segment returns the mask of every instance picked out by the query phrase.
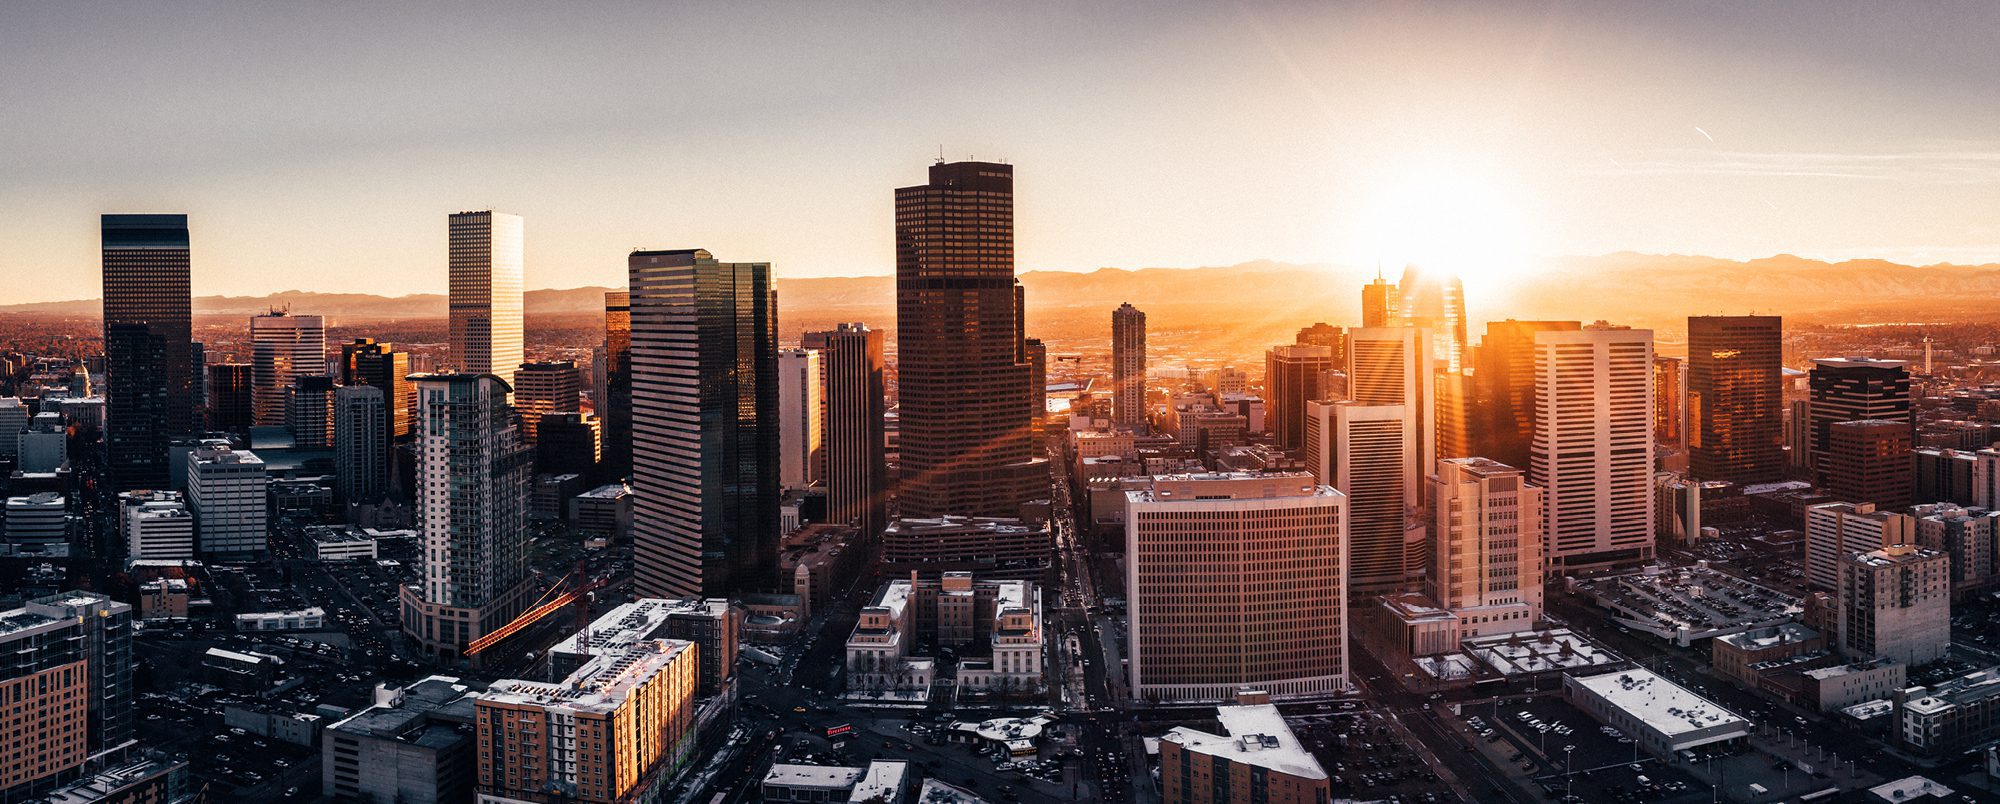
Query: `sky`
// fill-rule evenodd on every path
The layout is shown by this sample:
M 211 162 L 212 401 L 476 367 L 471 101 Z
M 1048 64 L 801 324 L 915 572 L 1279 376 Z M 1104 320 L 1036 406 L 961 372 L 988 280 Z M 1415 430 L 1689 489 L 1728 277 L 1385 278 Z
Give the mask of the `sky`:
M 940 153 L 1016 164 L 1018 269 L 1229 265 L 1259 259 L 1358 266 L 1416 258 L 1460 261 L 1472 284 L 1529 268 L 1535 256 L 1635 251 L 1751 258 L 1778 253 L 1918 262 L 2000 260 L 2000 47 L 2000 3 L 1086 3 L 37 3 L 0 1 L 0 303 L 96 297 L 100 212 L 185 212 L 191 216 L 195 294 L 253 295 L 291 289 L 401 294 L 444 289 L 447 213 L 493 207 L 526 217 L 529 288 L 617 284 L 629 249 L 703 247 L 727 260 L 772 262 L 778 278 L 891 273 L 893 187 L 917 184 Z

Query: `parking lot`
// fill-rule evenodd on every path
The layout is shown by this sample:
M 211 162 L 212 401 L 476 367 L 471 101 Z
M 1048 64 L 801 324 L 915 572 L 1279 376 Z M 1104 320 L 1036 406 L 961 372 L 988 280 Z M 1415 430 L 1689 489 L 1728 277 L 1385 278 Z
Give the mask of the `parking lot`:
M 1696 639 L 1778 621 L 1797 611 L 1801 601 L 1783 593 L 1713 569 L 1698 567 L 1684 567 L 1653 574 L 1640 573 L 1607 577 L 1577 582 L 1579 591 L 1591 597 L 1598 605 L 1616 611 L 1642 629 L 1666 638 L 1677 638 L 1684 630 L 1686 639 Z
M 1436 772 L 1425 764 L 1412 746 L 1404 744 L 1389 725 L 1386 713 L 1355 701 L 1344 701 L 1338 704 L 1319 705 L 1313 713 L 1286 717 L 1295 734 L 1328 772 L 1335 797 L 1352 797 L 1365 800 L 1399 800 L 1409 802 L 1455 801 L 1448 793 L 1442 792 Z
M 1666 766 L 1640 749 L 1632 738 L 1607 727 L 1553 693 L 1534 698 L 1513 700 L 1495 705 L 1469 708 L 1462 713 L 1468 726 L 1485 736 L 1491 751 L 1506 751 L 1505 759 L 1532 776 L 1546 794 L 1559 801 L 1566 795 L 1587 802 L 1655 801 L 1674 802 L 1708 801 L 1710 794 L 1709 786 L 1680 770 Z

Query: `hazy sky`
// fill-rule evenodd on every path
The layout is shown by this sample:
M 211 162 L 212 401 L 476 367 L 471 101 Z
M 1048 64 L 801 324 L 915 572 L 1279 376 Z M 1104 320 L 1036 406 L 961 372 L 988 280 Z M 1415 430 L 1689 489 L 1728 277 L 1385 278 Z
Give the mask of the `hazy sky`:
M 1256 258 L 1363 265 L 1385 256 L 1383 230 L 1475 216 L 1513 252 L 1582 254 L 1629 250 L 1751 257 L 1781 252 L 1926 261 L 2000 259 L 2000 47 L 2000 4 L 1782 3 L 980 3 L 422 4 L 300 3 L 0 3 L 0 303 L 97 296 L 99 212 L 186 212 L 192 216 L 197 294 L 290 290 L 442 291 L 447 212 L 491 206 L 526 216 L 530 288 L 617 283 L 631 247 L 706 247 L 724 259 L 772 261 L 781 277 L 890 272 L 892 187 L 918 183 L 937 152 L 1015 162 L 1021 269 L 1224 265 Z

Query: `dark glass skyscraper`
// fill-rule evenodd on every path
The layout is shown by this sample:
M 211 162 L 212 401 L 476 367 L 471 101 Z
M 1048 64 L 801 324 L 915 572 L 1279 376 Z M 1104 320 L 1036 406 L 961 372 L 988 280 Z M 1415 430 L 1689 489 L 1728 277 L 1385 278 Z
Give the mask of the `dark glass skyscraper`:
M 1030 375 L 1014 270 L 1012 166 L 985 162 L 938 163 L 929 167 L 929 183 L 895 190 L 900 486 L 900 515 L 910 518 L 945 515 L 1018 516 L 1021 503 L 1041 495 L 1047 469 L 1035 455 L 1030 416 Z
M 824 457 L 828 500 L 828 520 L 837 523 L 857 522 L 864 540 L 876 538 L 886 526 L 887 485 L 885 462 L 885 367 L 883 334 L 858 323 L 841 325 L 834 331 L 805 333 L 802 346 L 820 351 L 825 381 Z
M 106 215 L 101 218 L 104 341 L 106 358 L 108 419 L 105 440 L 112 481 L 117 489 L 165 488 L 169 481 L 168 439 L 193 431 L 195 369 L 191 339 L 190 244 L 186 215 Z
M 408 378 L 410 374 L 408 353 L 397 351 L 392 343 L 377 341 L 371 338 L 357 338 L 341 346 L 340 382 L 343 386 L 365 384 L 383 389 L 387 411 L 389 436 L 392 440 L 409 435 L 416 411 L 416 399 L 413 386 Z
M 770 588 L 775 579 L 780 523 L 776 307 L 768 263 L 721 263 L 704 250 L 635 251 L 629 256 L 633 406 L 633 530 L 638 594 L 653 597 L 715 597 Z
M 605 376 L 602 380 L 603 393 L 592 401 L 603 428 L 602 473 L 608 477 L 621 477 L 630 472 L 632 453 L 632 383 L 631 366 L 632 352 L 630 298 L 629 291 L 608 291 L 605 300 Z
M 1689 473 L 1699 480 L 1722 480 L 1742 484 L 1770 482 L 1784 477 L 1781 318 L 1776 316 L 1696 316 L 1688 318 L 1688 350 L 1685 393 L 1688 416 Z
M 1537 332 L 1580 331 L 1580 321 L 1521 321 L 1509 319 L 1489 322 L 1477 355 L 1474 379 L 1476 401 L 1468 418 L 1470 431 L 1467 452 L 1515 467 L 1531 466 L 1531 446 L 1536 426 L 1537 399 L 1535 362 L 1536 354 L 1535 336 Z
M 1830 444 L 1830 428 L 1837 422 L 1867 420 L 1900 421 L 1914 429 L 1911 402 L 1910 375 L 1905 361 L 1850 357 L 1817 359 L 1809 374 L 1811 433 L 1811 465 L 1820 472 L 1821 482 L 1825 482 L 1825 464 Z

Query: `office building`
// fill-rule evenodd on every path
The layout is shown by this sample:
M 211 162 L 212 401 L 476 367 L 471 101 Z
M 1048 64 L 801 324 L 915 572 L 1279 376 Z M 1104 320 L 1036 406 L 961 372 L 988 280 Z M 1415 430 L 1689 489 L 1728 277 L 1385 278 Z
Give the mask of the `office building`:
M 778 356 L 779 405 L 778 414 L 780 453 L 780 482 L 787 489 L 806 488 L 819 481 L 824 457 L 824 370 L 821 353 L 813 348 L 782 350 Z
M 1423 331 L 1435 365 L 1420 368 L 1459 373 L 1469 366 L 1468 328 L 1463 283 L 1458 276 L 1413 265 L 1406 265 L 1399 287 L 1397 313 L 1393 326 L 1414 328 Z
M 186 215 L 104 215 L 101 219 L 103 319 L 108 426 L 104 437 L 113 486 L 119 490 L 166 486 L 170 479 L 168 439 L 191 432 L 194 426 L 193 385 L 197 376 L 191 336 L 190 241 Z
M 89 756 L 133 740 L 132 607 L 91 592 L 72 591 L 28 600 L 23 607 L 0 612 L 0 652 L 10 658 L 0 669 L 0 689 L 10 706 L 0 710 L 0 726 L 9 749 L 0 757 L 0 798 L 30 800 L 55 786 L 76 779 Z
M 1542 490 L 1528 483 L 1522 470 L 1482 458 L 1440 459 L 1433 476 L 1431 565 L 1426 578 L 1429 597 L 1457 618 L 1461 637 L 1475 637 L 1529 630 L 1541 616 L 1543 585 L 1541 552 L 1543 539 Z
M 804 334 L 804 345 L 820 352 L 825 382 L 824 461 L 829 523 L 855 524 L 864 540 L 874 540 L 887 525 L 888 486 L 885 461 L 885 363 L 883 334 L 860 323 L 842 323 L 834 330 Z
M 1414 449 L 1409 455 L 1415 473 L 1424 477 L 1437 459 L 1436 379 L 1439 373 L 1431 368 L 1435 363 L 1430 350 L 1430 331 L 1413 327 L 1359 328 L 1349 330 L 1347 364 L 1348 391 L 1345 397 L 1365 406 L 1400 406 L 1408 430 L 1412 433 Z M 1419 489 L 1416 493 L 1420 499 L 1429 489 Z
M 371 384 L 341 386 L 334 394 L 334 439 L 336 476 L 340 494 L 349 503 L 374 502 L 387 493 L 388 485 L 391 438 L 389 434 L 391 414 L 383 388 Z
M 897 325 L 900 484 L 898 498 L 902 516 L 966 515 L 996 517 L 1019 516 L 1022 503 L 1044 497 L 1048 471 L 1038 452 L 1031 420 L 1031 366 L 1027 363 L 1013 254 L 1013 166 L 981 162 L 937 163 L 929 168 L 929 183 L 896 189 Z
M 1914 428 L 1910 403 L 1910 379 L 1906 361 L 1848 357 L 1817 359 L 1808 376 L 1811 431 L 1810 449 L 1816 470 L 1821 467 L 1829 444 L 1832 424 L 1839 422 L 1866 420 L 1902 421 Z
M 1894 697 L 1899 703 L 1893 728 L 1899 745 L 1926 758 L 1939 759 L 1955 756 L 1973 747 L 1992 742 L 2000 733 L 2000 667 L 1989 668 L 1959 675 L 1929 686 L 1914 686 L 1898 692 Z
M 248 363 L 219 363 L 207 365 L 207 429 L 213 431 L 246 434 L 254 422 L 253 364 Z
M 1229 700 L 1241 686 L 1256 687 L 1280 698 L 1331 696 L 1347 689 L 1346 497 L 1303 473 L 1170 475 L 1154 477 L 1150 488 L 1126 493 L 1126 583 L 1130 628 L 1128 636 L 1129 692 L 1133 699 L 1166 702 Z
M 476 691 L 457 677 L 433 675 L 398 689 L 378 686 L 373 704 L 327 727 L 321 745 L 322 795 L 340 801 L 357 801 L 369 804 L 447 804 L 472 800 L 474 776 L 477 768 L 477 741 L 472 732 L 476 719 Z
M 509 387 L 495 375 L 421 375 L 414 380 L 419 406 L 416 442 L 418 459 L 416 512 L 419 525 L 420 582 L 400 589 L 402 629 L 425 653 L 446 661 L 459 659 L 468 644 L 510 621 L 524 610 L 534 586 L 529 573 L 530 536 L 527 515 L 531 468 L 508 397 Z
M 1476 358 L 1475 391 L 1469 453 L 1515 467 L 1530 467 L 1533 437 L 1537 427 L 1536 332 L 1573 332 L 1581 329 L 1581 323 L 1572 321 L 1521 321 L 1508 319 L 1488 323 Z
M 264 461 L 253 452 L 236 450 L 216 443 L 207 443 L 196 448 L 187 458 L 186 501 L 197 522 L 198 552 L 204 555 L 228 558 L 252 557 L 266 552 L 268 535 L 267 496 L 269 482 Z
M 28 428 L 16 437 L 16 470 L 28 475 L 54 475 L 67 469 L 69 463 L 68 446 L 69 434 L 62 421 L 62 415 L 54 411 L 43 411 L 35 416 Z
M 30 411 L 19 397 L 0 397 L 0 460 L 13 461 L 18 458 L 18 435 L 28 429 L 31 419 Z
M 1872 503 L 1881 509 L 1892 510 L 1906 507 L 1914 503 L 1914 462 L 1911 426 L 1907 421 L 1861 420 L 1831 423 L 1825 448 L 1820 455 L 1820 469 L 1825 491 L 1836 498 L 1846 501 Z
M 1578 331 L 1544 331 L 1536 333 L 1537 421 L 1531 452 L 1529 481 L 1545 489 L 1547 520 L 1545 552 L 1550 570 L 1605 564 L 1632 564 L 1650 560 L 1653 554 L 1652 521 L 1654 513 L 1653 454 L 1652 331 L 1594 326 Z
M 554 413 L 572 413 L 581 411 L 581 373 L 573 361 L 524 363 L 518 367 L 513 384 L 514 404 L 522 419 L 524 442 L 531 447 L 537 444 L 539 422 L 544 415 Z
M 1267 416 L 1274 442 L 1282 449 L 1298 449 L 1303 445 L 1305 409 L 1306 402 L 1322 399 L 1319 384 L 1321 374 L 1335 366 L 1332 351 L 1329 347 L 1302 345 L 1279 345 L 1266 351 L 1265 399 L 1267 406 Z
M 1915 519 L 1908 514 L 1880 509 L 1869 503 L 1836 502 L 1810 506 L 1806 514 L 1807 538 L 1805 560 L 1805 582 L 1813 589 L 1834 590 L 1839 587 L 1839 560 L 1851 554 L 1876 550 L 1889 545 L 1914 543 L 1917 537 Z
M 1038 338 L 1026 338 L 1024 342 L 1024 349 L 1029 368 L 1029 406 L 1031 423 L 1039 425 L 1049 413 L 1047 401 L 1048 378 L 1048 354 L 1046 345 Z
M 543 414 L 540 419 L 536 449 L 536 467 L 539 472 L 551 474 L 575 474 L 587 477 L 596 477 L 603 454 L 601 420 L 592 414 L 571 412 Z
M 1782 321 L 1778 316 L 1692 316 L 1688 318 L 1688 356 L 1686 366 L 1685 402 L 1688 413 L 1689 473 L 1697 480 L 1723 480 L 1743 485 L 1770 482 L 1784 477 L 1782 373 Z M 1657 405 L 1672 404 L 1655 399 Z
M 332 378 L 325 376 L 300 376 L 295 379 L 288 391 L 284 424 L 292 434 L 294 447 L 301 449 L 322 450 L 334 447 L 335 423 L 335 386 Z
M 695 698 L 698 650 L 693 643 L 675 640 L 641 640 L 603 652 L 556 683 L 514 679 L 498 681 L 476 698 L 477 791 L 481 797 L 515 801 L 624 802 L 661 800 L 679 769 L 695 755 Z
M 1565 675 L 1563 679 L 1565 698 L 1588 714 L 1633 739 L 1638 747 L 1656 758 L 1667 759 L 1681 751 L 1699 747 L 1722 748 L 1747 743 L 1754 727 L 1748 720 L 1643 667 L 1589 676 Z
M 891 522 L 882 534 L 882 561 L 887 570 L 937 572 L 957 570 L 975 571 L 986 577 L 1039 579 L 1049 569 L 1055 547 L 1048 526 L 1019 519 L 946 516 L 926 519 L 901 518 Z
M 468 375 L 495 374 L 512 389 L 516 372 L 523 360 L 523 310 L 524 222 L 520 216 L 488 210 L 452 213 L 448 218 L 449 242 L 448 334 L 451 366 L 456 372 Z
M 759 787 L 762 802 L 772 804 L 905 804 L 907 787 L 918 779 L 907 760 L 879 759 L 870 761 L 865 767 L 832 766 L 773 763 L 766 772 Z M 929 804 L 968 804 L 979 799 L 973 798 L 933 797 L 927 794 L 915 800 Z
M 2000 587 L 2000 511 L 1976 508 L 1966 508 L 1947 503 L 1917 505 L 1910 510 L 1915 519 L 1916 545 L 1944 552 L 1948 556 L 1954 599 L 1962 599 Z
M 4 531 L 6 543 L 28 552 L 67 553 L 69 543 L 67 507 L 65 497 L 59 493 L 44 491 L 26 495 L 6 498 L 4 509 Z
M 1951 646 L 1951 574 L 1946 553 L 1905 543 L 1887 545 L 1870 551 L 1844 554 L 1838 562 L 1836 645 L 1843 654 L 1856 659 L 1889 659 L 1915 668 L 1945 658 Z
M 1380 275 L 1378 269 L 1378 276 L 1362 287 L 1362 327 L 1375 328 L 1396 326 L 1396 322 L 1399 315 L 1399 289 L 1395 284 L 1387 281 Z
M 1654 359 L 1654 392 L 1655 396 L 1653 420 L 1655 442 L 1664 448 L 1679 449 L 1686 446 L 1685 425 L 1688 398 L 1685 392 L 1686 376 L 1683 359 L 1656 355 Z
M 1113 425 L 1142 429 L 1146 423 L 1146 314 L 1126 302 L 1112 313 L 1112 365 L 1114 404 Z
M 326 332 L 323 316 L 295 315 L 285 310 L 273 310 L 266 314 L 252 317 L 250 324 L 252 355 L 252 389 L 253 423 L 258 426 L 283 426 L 287 424 L 287 401 L 297 378 L 307 376 L 325 376 L 327 353 Z
M 978 579 L 970 572 L 945 572 L 933 579 L 920 579 L 913 571 L 911 578 L 888 581 L 863 610 L 845 645 L 845 668 L 848 687 L 865 690 L 927 692 L 934 658 L 913 655 L 913 646 L 919 642 L 967 652 L 968 657 L 960 662 L 957 682 L 962 694 L 1035 695 L 1044 689 L 1041 591 L 1033 581 Z
M 409 436 L 416 411 L 414 389 L 408 378 L 411 373 L 408 353 L 397 351 L 392 343 L 380 342 L 370 338 L 356 338 L 350 343 L 342 344 L 339 375 L 342 386 L 369 385 L 382 389 L 389 420 L 387 438 L 391 441 Z
M 1919 447 L 1911 453 L 1915 471 L 1914 500 L 1924 504 L 1946 502 L 1962 505 L 1975 505 L 1974 487 L 1979 457 L 1971 451 L 1939 447 Z
M 1175 727 L 1159 739 L 1160 789 L 1165 801 L 1206 804 L 1314 804 L 1331 800 L 1330 778 L 1311 751 L 1293 734 L 1279 709 L 1268 703 L 1217 706 L 1216 719 L 1223 733 L 1217 735 L 1186 726 Z
M 632 518 L 630 489 L 622 484 L 607 484 L 579 494 L 572 500 L 570 515 L 578 534 L 586 538 L 617 539 L 629 538 Z
M 633 477 L 636 586 L 640 595 L 666 598 L 719 597 L 773 586 L 778 551 L 779 459 L 776 308 L 768 263 L 722 263 L 703 250 L 633 251 L 629 259 L 632 347 L 634 451 Z
M 118 521 L 129 559 L 190 560 L 196 557 L 196 527 L 193 514 L 187 507 L 183 493 L 170 491 L 135 490 L 121 493 L 119 498 Z
M 603 425 L 605 476 L 610 477 L 623 477 L 630 471 L 632 452 L 632 386 L 631 361 L 632 357 L 630 295 L 625 289 L 606 292 L 605 309 L 604 371 L 598 376 L 603 389 L 593 397 L 593 407 Z
M 1403 405 L 1378 405 L 1344 401 L 1331 404 L 1325 439 L 1309 451 L 1315 456 L 1331 456 L 1320 470 L 1331 472 L 1329 485 L 1345 496 L 1346 532 L 1345 589 L 1353 600 L 1403 591 L 1407 583 L 1419 577 L 1428 564 L 1421 514 L 1424 478 L 1415 459 L 1417 434 L 1410 429 L 1410 419 Z

